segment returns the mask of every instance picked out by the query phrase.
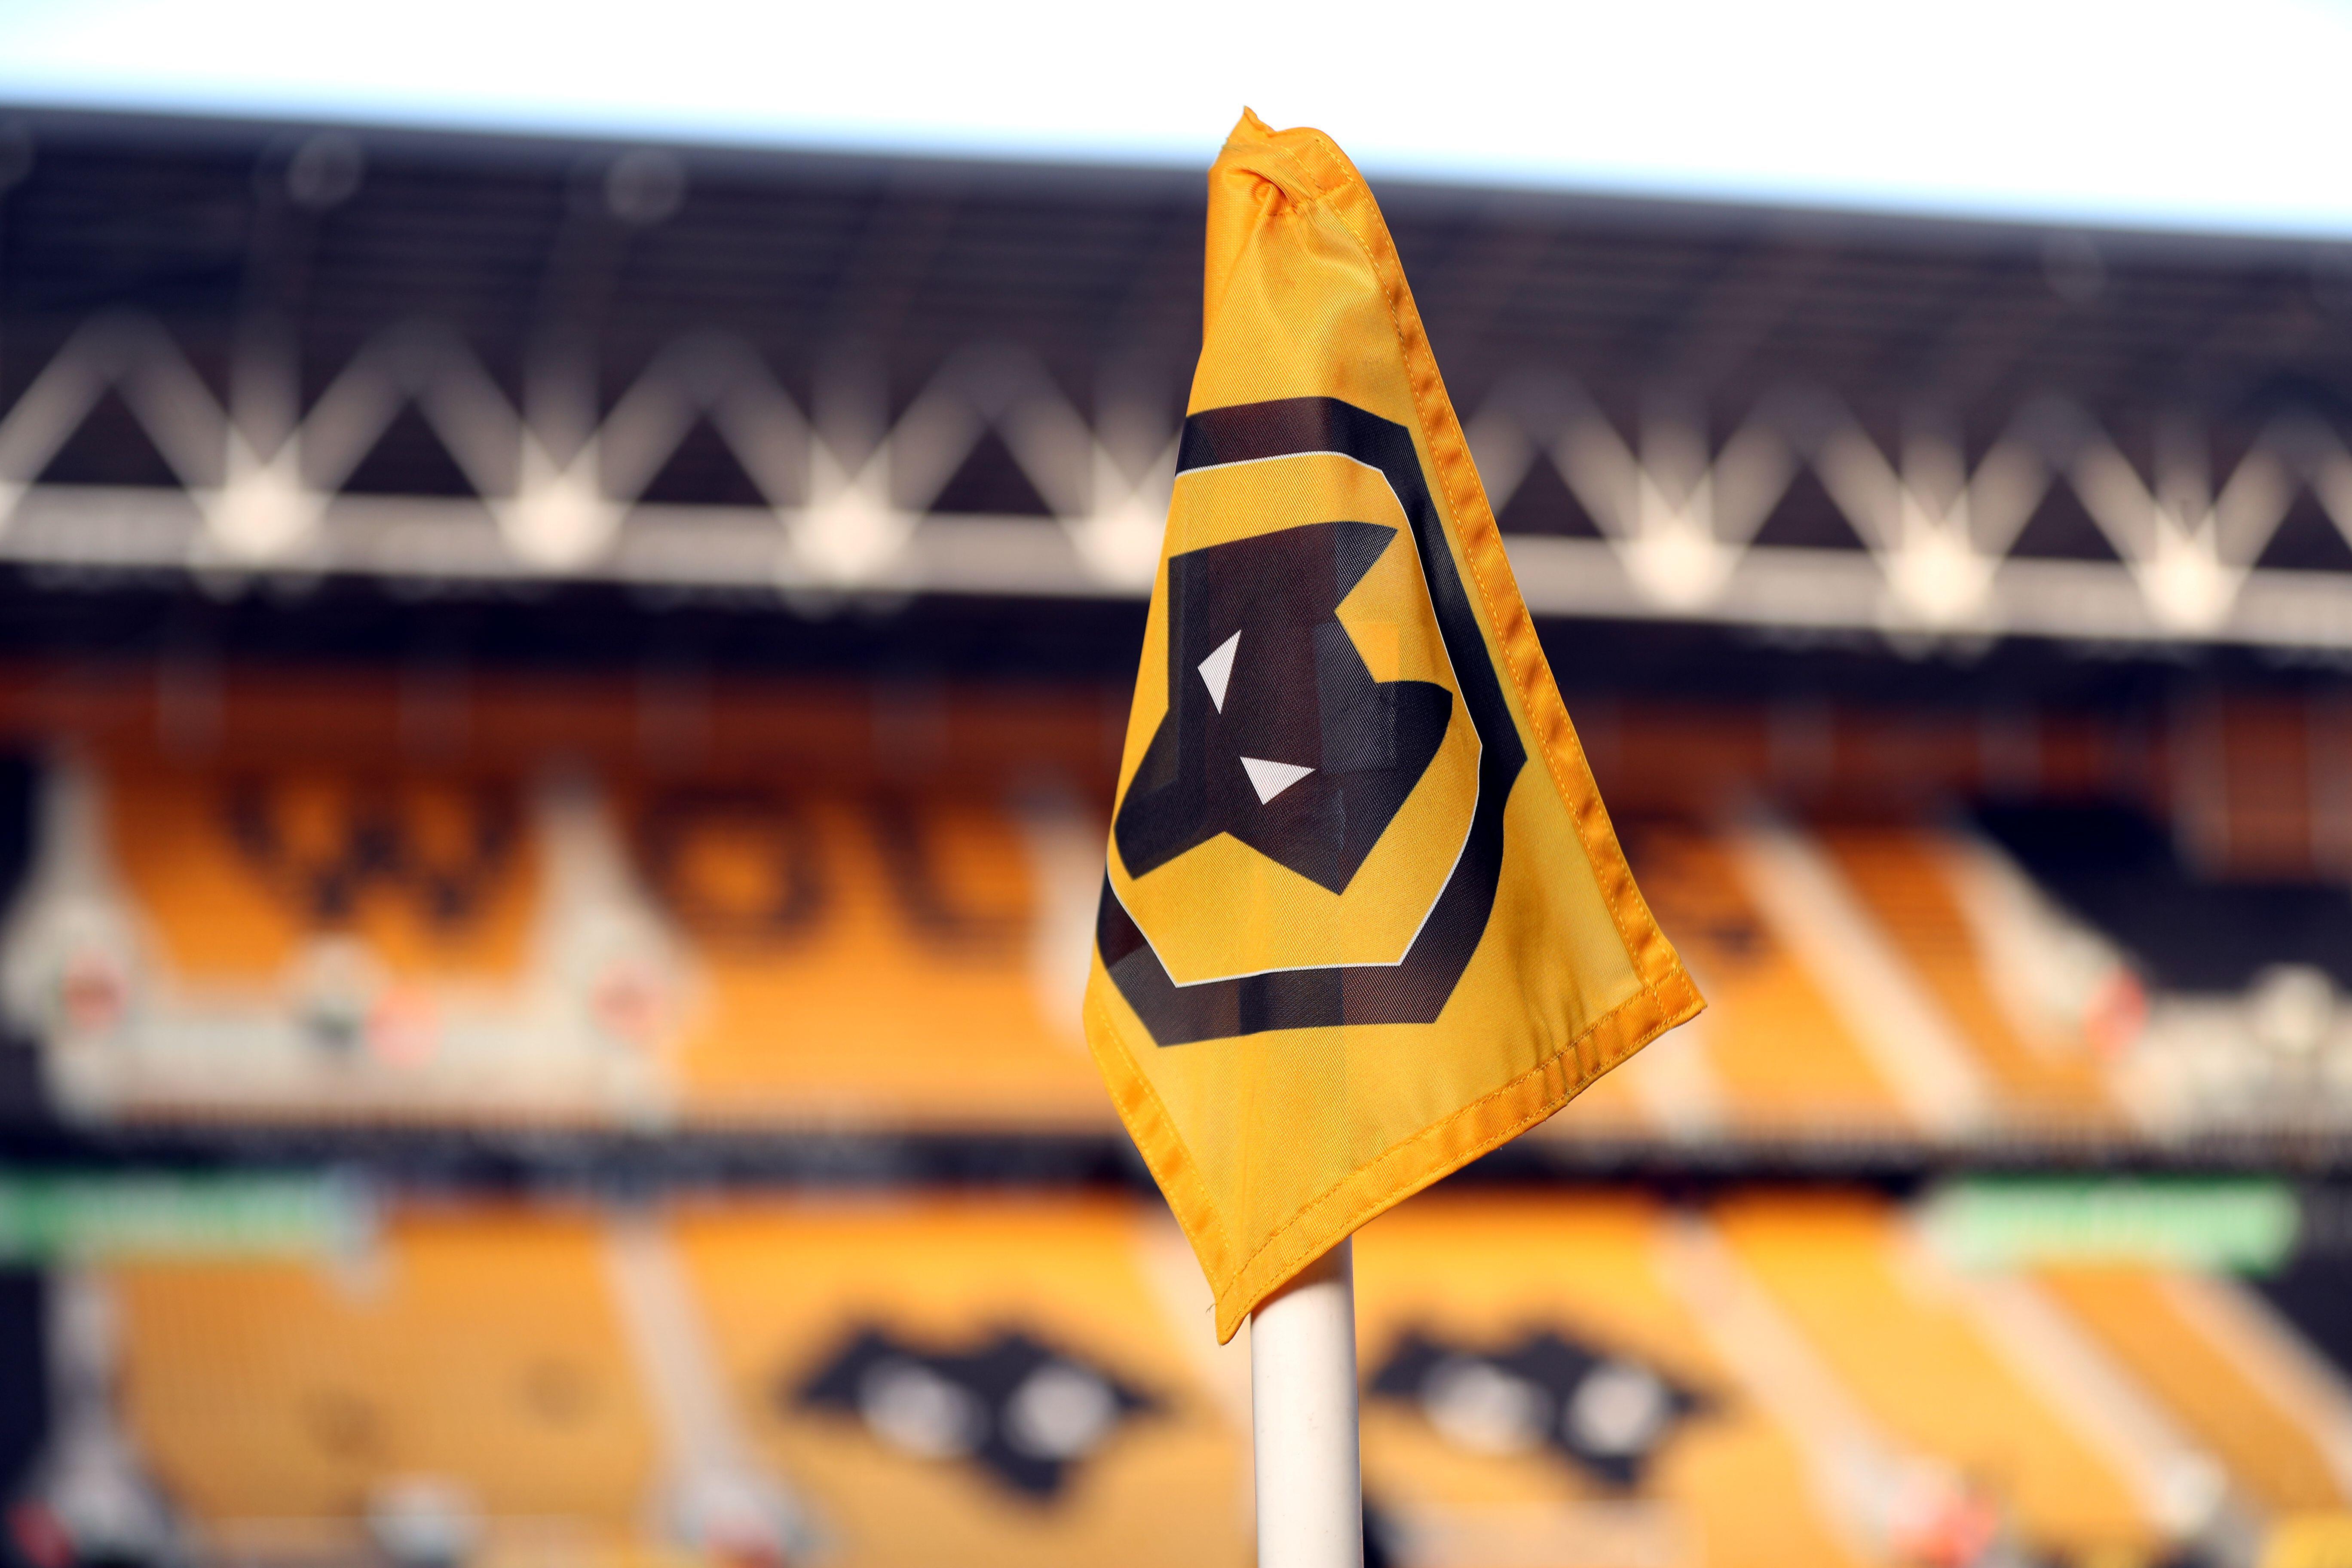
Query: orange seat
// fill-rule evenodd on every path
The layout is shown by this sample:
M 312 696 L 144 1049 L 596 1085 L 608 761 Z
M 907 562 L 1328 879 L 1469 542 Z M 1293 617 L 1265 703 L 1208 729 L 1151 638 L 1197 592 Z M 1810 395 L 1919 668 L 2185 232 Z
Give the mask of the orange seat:
M 1877 1071 L 1792 952 L 1780 943 L 1744 891 L 1729 852 L 1717 835 L 1691 824 L 1643 823 L 1626 830 L 1629 858 L 1664 930 L 1688 965 L 1710 1004 L 1696 1028 L 1732 1126 L 1753 1131 L 1881 1134 L 1907 1128 L 1903 1110 Z
M 1854 892 L 1969 1044 L 1995 1086 L 2006 1116 L 2013 1121 L 2078 1129 L 2110 1125 L 2115 1110 L 2083 1041 L 2029 1039 L 2003 1010 L 1988 978 L 1987 966 L 1954 885 L 1956 847 L 1928 830 L 1902 826 L 1841 825 L 1819 829 L 1817 838 Z
M 693 947 L 704 1000 L 687 1023 L 677 1062 L 689 1114 L 704 1121 L 1065 1128 L 1106 1126 L 1111 1113 L 1078 1028 L 1076 989 L 1064 1000 L 1052 987 L 1053 954 L 1039 952 L 1040 891 L 1018 824 L 994 801 L 831 795 L 753 804 L 739 811 L 718 800 L 669 830 L 650 880 L 668 897 Z
M 1995 1346 L 1960 1302 L 1941 1293 L 1920 1267 L 1897 1212 L 1874 1199 L 1755 1197 L 1734 1199 L 1717 1209 L 1716 1222 L 1733 1252 L 1869 1415 L 1897 1441 L 1941 1459 L 2009 1505 L 2029 1544 L 2074 1555 L 2148 1550 L 2156 1534 L 2129 1483 Z
M 322 929 L 346 930 L 362 939 L 395 976 L 480 983 L 514 980 L 523 963 L 539 889 L 538 851 L 520 795 L 510 782 L 415 776 L 389 779 L 318 768 L 282 768 L 249 774 L 124 763 L 102 774 L 110 848 L 131 898 L 154 930 L 172 972 L 197 986 L 248 987 L 278 984 L 303 941 Z
M 2352 1501 L 2316 1434 L 2298 1411 L 2286 1407 L 2233 1350 L 2227 1304 L 2200 1299 L 2237 1288 L 2159 1268 L 2122 1265 L 2052 1267 L 2040 1271 L 2042 1283 L 2211 1450 L 2248 1495 L 2278 1512 L 2339 1509 Z
M 1090 909 L 1070 919 L 1070 888 L 1044 889 L 1032 832 L 995 796 L 621 788 L 601 805 L 618 859 L 617 908 L 647 910 L 675 935 L 679 986 L 656 951 L 644 955 L 658 994 L 642 1042 L 549 1032 L 547 1001 L 583 984 L 573 949 L 551 947 L 548 888 L 580 880 L 576 847 L 537 829 L 545 802 L 512 780 L 359 773 L 298 764 L 239 773 L 121 759 L 101 772 L 106 850 L 159 961 L 147 1000 L 163 1027 L 220 1031 L 219 1018 L 275 1026 L 308 1003 L 309 964 L 362 1000 L 370 1047 L 394 1058 L 409 1033 L 431 1042 L 442 1020 L 464 1018 L 471 1058 L 436 1076 L 430 1042 L 367 1081 L 291 1054 L 189 1089 L 185 1051 L 143 1063 L 121 1089 L 126 1105 L 148 1114 L 192 1103 L 262 1114 L 607 1117 L 631 1110 L 599 1075 L 620 1058 L 653 1084 L 667 1072 L 688 1119 L 727 1124 L 1100 1130 L 1112 1120 L 1075 1016 Z M 534 1046 L 565 1054 L 536 1078 L 485 1092 L 477 1075 L 506 1072 Z M 351 949 L 318 945 L 328 935 L 357 939 Z M 1094 833 L 1073 818 L 1062 837 Z
M 1818 1510 L 1807 1469 L 1792 1438 L 1741 1390 L 1659 1270 L 1665 1211 L 1635 1197 L 1561 1194 L 1538 1197 L 1424 1197 L 1381 1217 L 1359 1237 L 1360 1360 L 1375 1391 L 1366 1401 L 1363 1426 L 1367 1493 L 1443 1561 L 1646 1561 L 1698 1565 L 1836 1563 L 1851 1561 L 1840 1535 Z M 1452 1353 L 1503 1354 L 1543 1333 L 1640 1365 L 1696 1394 L 1703 1404 L 1669 1431 L 1636 1489 L 1628 1493 L 1526 1432 L 1517 1446 L 1449 1441 L 1410 1391 L 1391 1399 L 1378 1393 L 1384 1368 L 1415 1342 Z
M 949 1563 L 969 1565 L 1242 1564 L 1250 1557 L 1245 1449 L 1192 1355 L 1212 1352 L 1208 1313 L 1177 1320 L 1147 1258 L 1164 1239 L 1135 1204 L 1112 1200 L 962 1201 L 715 1201 L 680 1206 L 673 1224 L 679 1257 L 709 1322 L 719 1373 L 752 1447 L 808 1504 L 828 1563 L 842 1568 Z M 1030 1380 L 1041 1366 L 1055 1366 L 1062 1437 L 1021 1426 L 1020 1406 L 1048 1386 Z
M 403 1477 L 427 1477 L 456 1484 L 483 1518 L 607 1548 L 634 1537 L 656 1480 L 656 1436 L 606 1285 L 600 1231 L 589 1218 L 478 1208 L 460 1214 L 409 1214 L 392 1223 L 378 1257 L 341 1267 L 294 1261 L 144 1261 L 109 1271 L 121 1307 L 121 1396 L 128 1426 L 167 1491 L 206 1529 L 231 1537 L 289 1520 L 349 1533 L 379 1485 Z

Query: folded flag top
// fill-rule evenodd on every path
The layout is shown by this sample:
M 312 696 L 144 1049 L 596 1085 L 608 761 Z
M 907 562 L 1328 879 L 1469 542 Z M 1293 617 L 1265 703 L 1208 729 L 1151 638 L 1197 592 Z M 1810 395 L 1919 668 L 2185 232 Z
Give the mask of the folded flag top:
M 1213 1286 L 1221 1342 L 1270 1294 L 1380 1212 L 1538 1122 L 1703 1003 L 1633 883 L 1518 591 L 1384 222 L 1363 179 L 1332 142 L 1315 130 L 1272 131 L 1246 111 L 1210 173 L 1203 332 L 1119 775 L 1087 1004 L 1087 1037 L 1109 1090 Z

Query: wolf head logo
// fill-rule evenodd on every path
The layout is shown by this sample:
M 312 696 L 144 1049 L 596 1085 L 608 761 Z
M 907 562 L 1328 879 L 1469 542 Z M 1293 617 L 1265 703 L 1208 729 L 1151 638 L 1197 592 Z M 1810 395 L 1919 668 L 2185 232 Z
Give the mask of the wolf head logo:
M 1114 825 L 1119 851 L 1130 874 L 1140 876 L 1223 832 L 1334 893 L 1344 890 L 1425 771 L 1446 732 L 1454 697 L 1443 686 L 1419 680 L 1378 681 L 1337 614 L 1340 605 L 1397 535 L 1393 528 L 1358 521 L 1328 521 L 1292 528 L 1185 552 L 1169 561 L 1169 709 L 1147 750 Z

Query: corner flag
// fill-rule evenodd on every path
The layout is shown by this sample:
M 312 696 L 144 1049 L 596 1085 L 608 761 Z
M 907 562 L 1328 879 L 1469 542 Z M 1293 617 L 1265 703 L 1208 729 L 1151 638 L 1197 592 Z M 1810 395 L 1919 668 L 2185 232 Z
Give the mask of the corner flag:
M 1120 1113 L 1213 1285 L 1221 1342 L 1276 1288 L 1375 1215 L 1547 1117 L 1602 1073 L 1704 1005 L 1633 884 L 1519 594 L 1385 225 L 1360 174 L 1321 132 L 1270 130 L 1246 111 L 1210 174 L 1204 331 L 1122 762 L 1087 1001 L 1087 1038 Z

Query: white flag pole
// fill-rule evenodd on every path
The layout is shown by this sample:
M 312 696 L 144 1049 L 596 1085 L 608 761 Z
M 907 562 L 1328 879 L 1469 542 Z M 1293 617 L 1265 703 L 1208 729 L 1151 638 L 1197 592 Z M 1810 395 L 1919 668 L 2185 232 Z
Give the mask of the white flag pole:
M 1358 1415 L 1358 1389 L 1351 1240 L 1344 1239 L 1258 1307 L 1250 1319 L 1258 1568 L 1362 1568 L 1362 1521 Z

